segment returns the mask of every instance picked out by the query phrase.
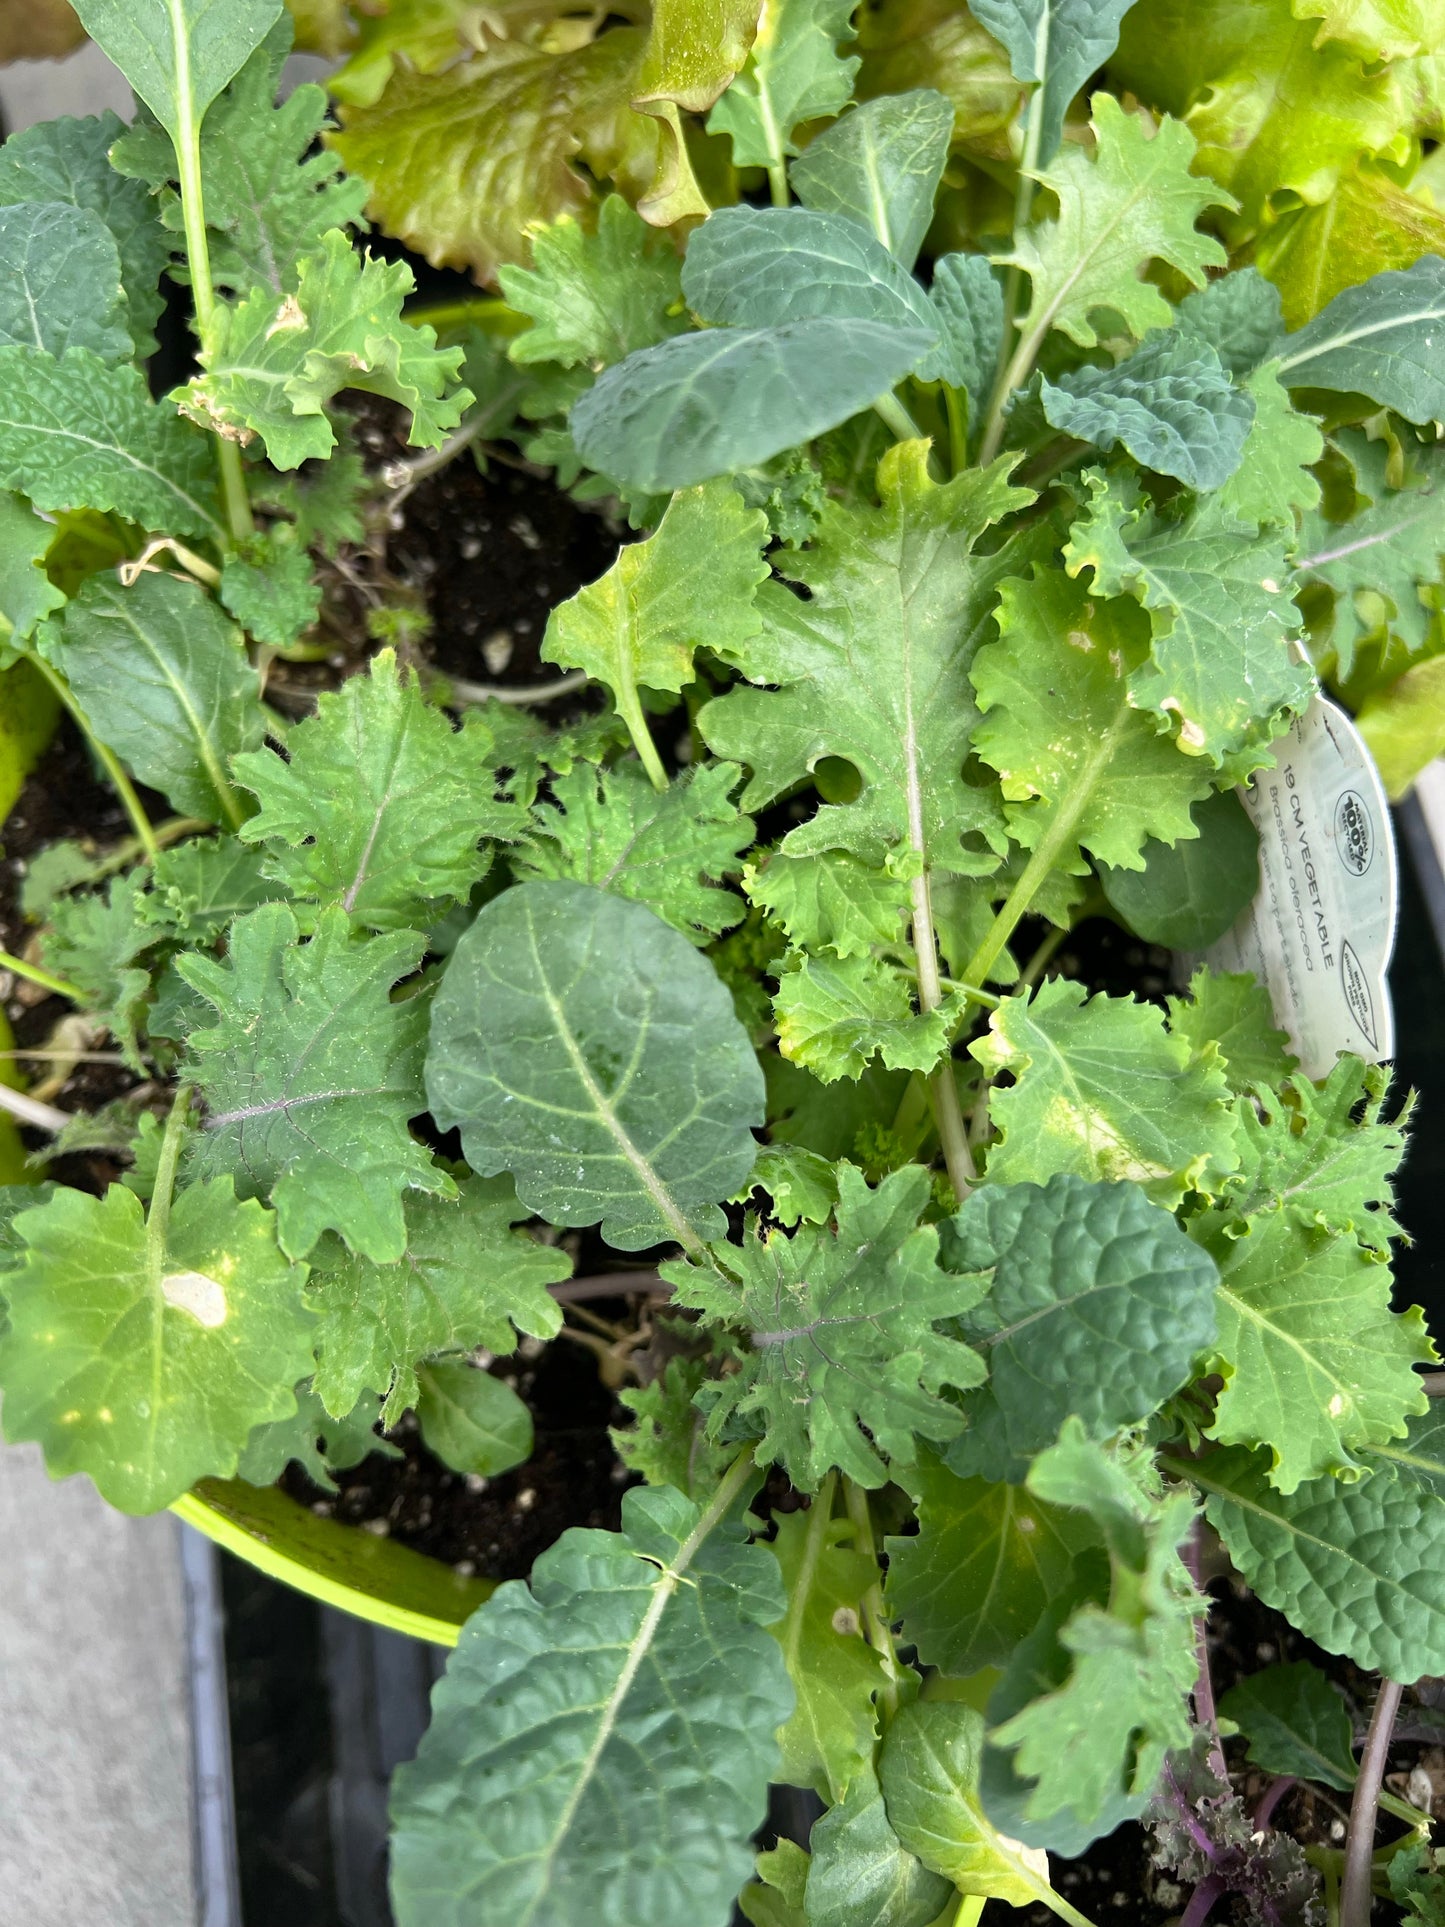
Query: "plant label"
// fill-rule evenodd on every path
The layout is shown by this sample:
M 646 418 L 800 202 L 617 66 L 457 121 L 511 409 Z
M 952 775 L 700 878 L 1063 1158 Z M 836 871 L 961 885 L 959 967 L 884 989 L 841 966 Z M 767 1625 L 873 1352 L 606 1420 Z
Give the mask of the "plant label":
M 1253 972 L 1268 988 L 1278 1023 L 1288 1034 L 1306 1076 L 1326 1077 L 1342 1050 L 1377 1063 L 1392 1056 L 1394 1023 L 1386 973 L 1393 946 L 1397 912 L 1397 855 L 1386 797 L 1366 744 L 1339 706 L 1318 695 L 1280 741 L 1276 765 L 1238 792 L 1260 835 L 1260 887 L 1252 904 L 1205 955 L 1215 970 Z

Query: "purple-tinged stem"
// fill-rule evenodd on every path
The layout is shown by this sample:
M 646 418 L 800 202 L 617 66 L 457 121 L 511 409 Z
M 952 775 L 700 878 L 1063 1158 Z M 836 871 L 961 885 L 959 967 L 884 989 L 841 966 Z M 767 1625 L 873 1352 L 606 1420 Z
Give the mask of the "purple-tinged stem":
M 1374 1834 L 1387 1757 L 1403 1688 L 1401 1683 L 1383 1679 L 1370 1722 L 1350 1812 L 1341 1887 L 1340 1927 L 1369 1927 L 1372 1904 L 1371 1882 Z
M 1261 1797 L 1256 1806 L 1252 1817 L 1255 1831 L 1262 1831 L 1270 1825 L 1273 1814 L 1280 1802 L 1298 1783 L 1294 1776 L 1280 1776 L 1274 1780 Z
M 1184 1559 L 1196 1587 L 1206 1602 L 1206 1613 L 1195 1621 L 1197 1674 L 1193 1692 L 1193 1702 L 1196 1722 L 1208 1736 L 1210 1764 L 1222 1787 L 1228 1791 L 1229 1783 L 1227 1765 L 1219 1735 L 1207 1644 L 1208 1598 L 1202 1583 L 1202 1520 L 1197 1520 L 1184 1549 Z
M 1208 1863 L 1212 1866 L 1219 1858 L 1218 1847 L 1195 1813 L 1191 1802 L 1180 1785 L 1172 1766 L 1166 1766 L 1165 1772 L 1172 1800 L 1182 1824 Z
M 1196 1888 L 1179 1922 L 1179 1927 L 1201 1927 L 1225 1889 L 1225 1884 L 1219 1875 L 1211 1874 Z

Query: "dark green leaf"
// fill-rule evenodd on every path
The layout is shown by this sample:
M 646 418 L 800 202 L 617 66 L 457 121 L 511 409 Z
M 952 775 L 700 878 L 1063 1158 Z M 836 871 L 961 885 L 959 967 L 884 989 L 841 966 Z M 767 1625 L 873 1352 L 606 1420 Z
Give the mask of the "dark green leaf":
M 866 407 L 915 367 L 932 343 L 928 332 L 880 323 L 814 317 L 778 328 L 712 329 L 679 337 L 642 351 L 604 373 L 572 410 L 571 428 L 578 450 L 588 465 L 636 489 L 666 493 L 766 460 L 835 426 Z
M 927 366 L 929 373 L 967 394 L 970 430 L 976 433 L 993 384 L 1003 333 L 1004 311 L 1002 285 L 984 256 L 955 252 L 936 261 L 930 293 L 940 341 Z
M 1445 326 L 1445 259 L 1430 253 L 1407 270 L 1382 272 L 1360 286 L 1343 290 L 1315 319 L 1280 343 L 1277 364 L 1280 376 L 1291 386 L 1360 393 L 1419 424 L 1445 418 L 1445 365 L 1440 348 Z
M 1013 75 L 1020 81 L 1038 84 L 1028 115 L 1038 117 L 1038 128 L 1030 127 L 1030 136 L 1040 165 L 1047 165 L 1058 150 L 1066 111 L 1075 94 L 1112 55 L 1118 43 L 1120 21 L 1133 0 L 976 0 L 970 11 L 1006 46 Z
M 796 321 L 825 317 L 937 332 L 935 316 L 926 294 L 905 268 L 856 221 L 832 212 L 741 206 L 719 210 L 693 235 L 683 269 L 682 288 L 690 306 L 707 322 L 747 328 L 775 328 Z
M 876 1777 L 871 1769 L 856 1778 L 846 1797 L 815 1822 L 811 1836 L 812 1857 L 805 1892 L 807 1927 L 932 1927 L 951 1892 L 950 1883 L 929 1869 L 903 1846 L 890 1823 Z
M 1041 405 L 1053 427 L 1108 451 L 1120 442 L 1143 467 L 1176 478 L 1197 491 L 1218 488 L 1237 470 L 1256 409 L 1251 395 L 1233 384 L 1212 347 L 1174 329 L 1151 333 L 1130 357 L 1110 368 L 1085 367 L 1062 375 L 1057 387 L 1044 376 Z
M 645 907 L 582 883 L 531 881 L 506 891 L 486 905 L 456 946 L 436 1001 L 427 1066 L 427 1088 L 433 1114 L 442 1129 L 460 1126 L 466 1158 L 482 1176 L 510 1169 L 523 1202 L 558 1226 L 602 1223 L 607 1242 L 630 1251 L 670 1237 L 690 1247 L 722 1230 L 719 1203 L 742 1187 L 756 1154 L 750 1126 L 762 1123 L 763 1081 L 746 1034 L 710 962 Z
M 106 361 L 128 360 L 132 351 L 118 250 L 108 227 L 97 213 L 61 203 L 31 202 L 0 207 L 0 344 L 22 345 L 58 356 L 69 347 L 84 347 Z
M 626 1493 L 621 1534 L 573 1528 L 537 1560 L 530 1583 L 508 1582 L 471 1618 L 434 1698 L 432 1721 L 414 1763 L 399 1770 L 393 1792 L 392 1897 L 400 1927 L 517 1927 L 520 1922 L 588 1920 L 598 1927 L 723 1927 L 752 1862 L 747 1840 L 765 1817 L 767 1783 L 777 1765 L 776 1729 L 791 1711 L 792 1693 L 777 1644 L 761 1628 L 783 1612 L 778 1566 L 765 1549 L 739 1546 L 720 1524 L 738 1481 L 728 1480 L 705 1512 L 667 1487 Z
M 1106 900 L 1128 927 L 1145 941 L 1184 951 L 1201 951 L 1225 933 L 1253 900 L 1259 887 L 1259 834 L 1233 792 L 1215 792 L 1190 810 L 1197 836 L 1167 846 L 1151 838 L 1142 851 L 1145 868 L 1135 871 L 1100 865 L 1100 883 Z
M 381 1401 L 365 1392 L 345 1416 L 333 1419 L 324 1408 L 309 1382 L 297 1385 L 294 1414 L 259 1426 L 253 1431 L 240 1458 L 236 1476 L 251 1484 L 264 1487 L 276 1484 L 291 1463 L 297 1464 L 311 1483 L 330 1493 L 340 1490 L 331 1474 L 351 1469 L 373 1454 L 382 1458 L 400 1459 L 401 1450 L 375 1431 Z
M 1283 334 L 1280 291 L 1251 265 L 1220 276 L 1184 298 L 1178 309 L 1178 326 L 1212 345 L 1224 367 L 1239 379 L 1253 372 L 1268 356 Z
M 747 62 L 712 109 L 707 130 L 731 136 L 734 166 L 776 166 L 799 151 L 792 134 L 804 124 L 833 117 L 848 104 L 859 57 L 839 53 L 839 46 L 854 40 L 849 0 L 775 0 L 762 17 Z
M 1352 1751 L 1353 1722 L 1342 1696 L 1320 1670 L 1305 1660 L 1273 1665 L 1236 1683 L 1219 1701 L 1219 1712 L 1241 1730 L 1248 1743 L 1248 1760 L 1268 1773 L 1308 1779 L 1343 1792 L 1351 1792 L 1358 1774 Z
M 76 9 L 86 30 L 124 75 L 136 92 L 180 145 L 190 129 L 197 129 L 206 110 L 259 44 L 283 11 L 279 0 L 157 0 L 80 0 Z

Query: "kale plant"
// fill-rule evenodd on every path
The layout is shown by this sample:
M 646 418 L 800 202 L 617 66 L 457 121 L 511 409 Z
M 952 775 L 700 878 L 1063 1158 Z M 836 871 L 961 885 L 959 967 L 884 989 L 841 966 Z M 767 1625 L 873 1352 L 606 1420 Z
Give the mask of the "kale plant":
M 573 1528 L 469 1621 L 394 1802 L 393 1898 L 402 1927 L 724 1927 L 736 1898 L 753 1927 L 958 1927 L 991 1899 L 1083 1922 L 1048 1863 L 1141 1816 L 1199 1920 L 1219 1901 L 1260 1922 L 1365 1921 L 1372 1879 L 1428 1919 L 1442 1885 L 1417 1812 L 1388 1795 L 1406 1850 L 1371 1866 L 1371 1833 L 1397 1684 L 1445 1671 L 1445 1442 L 1418 1368 L 1435 1357 L 1419 1314 L 1390 1307 L 1391 1181 L 1404 1141 L 1384 1070 L 1348 1056 L 1311 1081 L 1257 981 L 1199 968 L 1166 1000 L 1089 991 L 1049 965 L 1074 925 L 1105 910 L 1142 940 L 1202 952 L 1254 895 L 1258 850 L 1236 797 L 1319 690 L 1309 649 L 1347 674 L 1351 649 L 1439 650 L 1445 259 L 1431 253 L 1348 286 L 1291 330 L 1277 289 L 1200 224 L 1242 218 L 1242 196 L 1200 172 L 1190 127 L 1082 88 L 1115 50 L 1120 4 L 976 2 L 1024 100 L 1013 232 L 969 251 L 935 245 L 955 108 L 927 85 L 852 100 L 856 64 L 837 8 L 782 5 L 711 116 L 774 203 L 719 207 L 677 249 L 619 195 L 548 224 L 446 343 L 402 315 L 411 275 L 357 247 L 365 190 L 324 146 L 320 90 L 273 99 L 289 33 L 277 0 L 80 0 L 81 19 L 134 84 L 138 119 L 51 122 L 0 148 L 0 580 L 7 690 L 47 689 L 84 734 L 132 822 L 125 844 L 47 850 L 24 880 L 36 942 L 3 967 L 74 1006 L 54 1032 L 61 1062 L 106 1035 L 145 1084 L 89 1118 L 7 1091 L 12 1111 L 129 1163 L 102 1197 L 58 1183 L 0 1191 L 3 1429 L 130 1512 L 163 1508 L 205 1476 L 270 1482 L 294 1459 L 324 1482 L 412 1409 L 439 1456 L 482 1474 L 528 1456 L 529 1413 L 474 1357 L 557 1335 L 578 1232 L 654 1272 L 671 1355 L 627 1389 L 621 1531 Z M 429 673 L 404 606 L 375 609 L 371 660 L 290 724 L 266 698 L 275 663 L 322 658 L 323 598 L 428 465 L 509 440 L 581 497 L 619 502 L 643 536 L 550 617 L 543 653 L 579 706 L 560 728 Z M 1312 1641 L 1386 1682 L 1362 1769 L 1334 1688 L 1313 1668 L 1278 1666 L 1234 1688 L 1227 1712 L 1261 1770 L 1361 1792 L 1347 1850 L 1301 1849 L 1245 1812 L 1225 1773 L 1203 1642 L 1205 1559 L 1217 1557 Z M 191 289 L 197 369 L 161 400 L 146 384 L 163 272 Z M 344 403 L 358 389 L 395 405 L 424 454 L 368 481 Z M 770 1782 L 811 1790 L 825 1808 L 810 1837 L 752 1857 Z

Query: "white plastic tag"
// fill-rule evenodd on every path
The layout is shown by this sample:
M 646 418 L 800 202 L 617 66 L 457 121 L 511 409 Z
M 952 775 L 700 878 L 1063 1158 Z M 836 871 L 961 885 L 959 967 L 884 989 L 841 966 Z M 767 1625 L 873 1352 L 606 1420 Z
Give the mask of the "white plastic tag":
M 1268 987 L 1277 1020 L 1309 1078 L 1323 1078 L 1344 1050 L 1376 1063 L 1393 1055 L 1394 1024 L 1386 973 L 1394 942 L 1397 908 L 1397 855 L 1386 798 L 1369 752 L 1354 725 L 1338 706 L 1318 694 L 1276 746 L 1277 764 L 1238 792 L 1260 835 L 1261 885 L 1253 903 L 1204 957 L 1216 971 L 1251 971 Z

